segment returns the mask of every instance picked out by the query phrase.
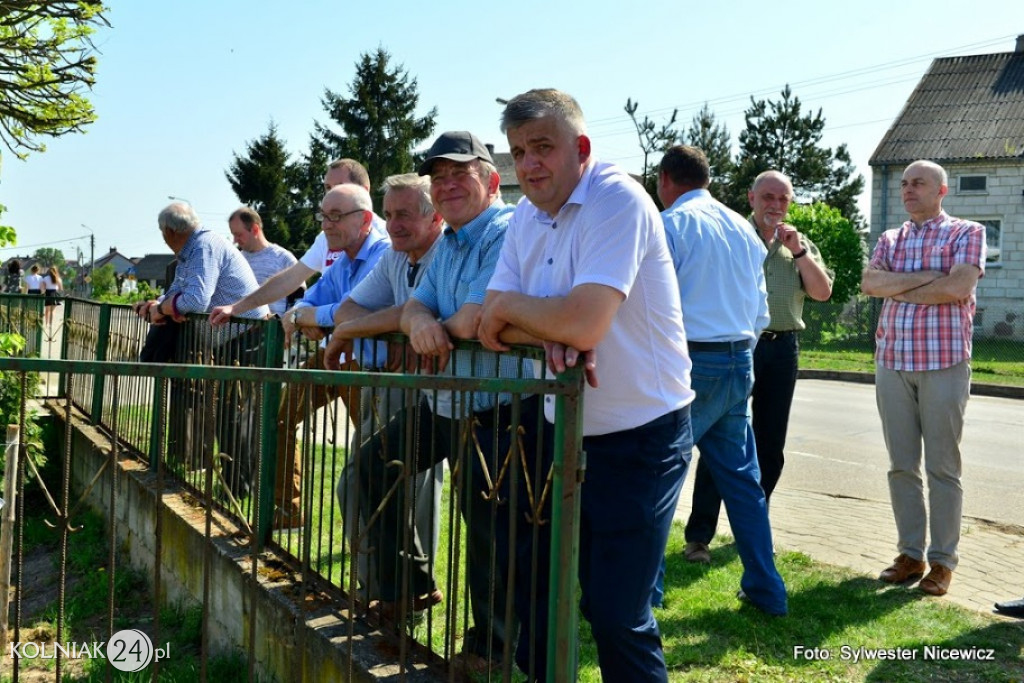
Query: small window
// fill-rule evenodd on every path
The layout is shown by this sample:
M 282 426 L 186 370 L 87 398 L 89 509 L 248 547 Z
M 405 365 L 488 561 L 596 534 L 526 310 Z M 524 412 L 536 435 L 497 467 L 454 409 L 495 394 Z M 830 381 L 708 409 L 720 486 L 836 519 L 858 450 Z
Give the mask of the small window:
M 962 193 L 979 192 L 987 192 L 987 176 L 981 175 L 972 175 L 968 176 L 959 176 L 958 192 Z
M 986 264 L 997 264 L 1001 263 L 1001 219 L 972 219 L 986 227 L 986 237 L 987 253 Z

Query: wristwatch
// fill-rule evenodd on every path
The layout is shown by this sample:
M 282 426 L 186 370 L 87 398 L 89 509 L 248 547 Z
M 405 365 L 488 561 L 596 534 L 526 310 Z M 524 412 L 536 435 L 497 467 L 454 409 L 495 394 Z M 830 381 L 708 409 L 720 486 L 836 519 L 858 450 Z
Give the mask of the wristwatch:
M 290 321 L 294 328 L 298 326 L 299 310 L 296 308 L 292 310 L 290 317 Z

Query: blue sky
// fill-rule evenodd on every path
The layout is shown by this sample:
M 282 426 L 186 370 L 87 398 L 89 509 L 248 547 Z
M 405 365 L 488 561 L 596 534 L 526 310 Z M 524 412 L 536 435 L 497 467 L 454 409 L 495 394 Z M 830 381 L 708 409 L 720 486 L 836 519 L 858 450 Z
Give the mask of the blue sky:
M 319 101 L 325 87 L 347 94 L 359 55 L 382 46 L 418 80 L 421 112 L 438 107 L 437 131 L 467 128 L 500 150 L 508 150 L 497 124 L 501 109 L 495 100 L 535 87 L 558 87 L 576 96 L 585 112 L 596 155 L 638 172 L 643 161 L 632 125 L 622 109 L 628 97 L 640 102 L 640 112 L 661 123 L 677 107 L 685 124 L 706 100 L 736 141 L 751 96 L 775 98 L 787 82 L 807 108 L 823 108 L 826 145 L 848 144 L 858 169 L 870 183 L 868 159 L 931 60 L 938 56 L 1012 51 L 1017 33 L 1024 33 L 1024 6 L 1017 0 L 825 3 L 800 0 L 774 4 L 736 0 L 696 4 L 670 1 L 572 3 L 530 0 L 487 4 L 451 0 L 435 3 L 349 3 L 314 0 L 287 3 L 258 0 L 177 0 L 173 3 L 109 0 L 111 27 L 97 35 L 99 67 L 92 98 L 99 118 L 85 133 L 49 141 L 47 151 L 21 162 L 4 150 L 0 179 L 0 202 L 9 208 L 2 221 L 18 231 L 18 246 L 0 250 L 1 257 L 32 252 L 39 246 L 57 246 L 71 259 L 80 248 L 88 258 L 88 227 L 95 233 L 97 258 L 113 246 L 129 257 L 167 251 L 156 226 L 156 215 L 172 195 L 190 200 L 208 227 L 227 235 L 226 217 L 238 204 L 223 174 L 233 156 L 274 121 L 294 155 L 305 149 L 314 120 L 328 120 Z

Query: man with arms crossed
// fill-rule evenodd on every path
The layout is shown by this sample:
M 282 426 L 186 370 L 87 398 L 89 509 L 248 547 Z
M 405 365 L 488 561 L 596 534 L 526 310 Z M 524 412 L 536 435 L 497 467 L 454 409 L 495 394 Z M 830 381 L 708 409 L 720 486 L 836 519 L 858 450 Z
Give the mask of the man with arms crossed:
M 881 235 L 862 279 L 862 292 L 883 299 L 876 335 L 876 398 L 890 460 L 889 491 L 898 533 L 898 557 L 880 576 L 881 581 L 901 584 L 921 578 L 928 562 L 931 569 L 917 587 L 927 594 L 938 596 L 946 594 L 957 565 L 962 509 L 960 437 L 970 388 L 970 364 L 976 283 L 985 270 L 986 242 L 984 225 L 950 216 L 940 206 L 948 191 L 946 171 L 936 163 L 920 160 L 906 167 L 901 182 L 902 200 L 911 220 Z M 928 482 L 928 504 L 926 509 L 920 466 L 922 446 Z M 930 532 L 930 543 L 925 547 L 926 530 Z
M 552 368 L 559 371 L 583 352 L 591 385 L 584 396 L 583 447 L 587 455 L 586 479 L 582 486 L 579 574 L 582 591 L 582 612 L 591 624 L 604 681 L 668 681 L 658 626 L 649 602 L 692 448 L 689 406 L 695 396 L 689 387 L 690 369 L 676 279 L 658 211 L 641 186 L 620 169 L 592 158 L 582 113 L 575 100 L 560 90 L 530 90 L 510 100 L 503 113 L 501 127 L 507 135 L 520 185 L 526 197 L 516 208 L 482 311 L 479 336 L 486 347 L 502 351 L 508 342 L 544 341 Z M 516 606 L 521 621 L 528 625 L 531 606 L 537 609 L 534 632 L 523 626 L 516 655 L 517 665 L 538 681 L 546 678 L 548 524 L 537 548 L 540 586 L 535 596 L 530 595 L 530 553 L 517 548 Z M 546 418 L 553 420 L 554 401 L 545 398 Z

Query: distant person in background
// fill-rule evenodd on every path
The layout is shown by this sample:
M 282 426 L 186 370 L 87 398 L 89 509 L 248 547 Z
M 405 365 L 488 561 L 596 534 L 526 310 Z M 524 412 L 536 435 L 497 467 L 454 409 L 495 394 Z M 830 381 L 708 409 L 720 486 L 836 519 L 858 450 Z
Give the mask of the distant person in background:
M 28 294 L 42 294 L 42 282 L 43 278 L 39 273 L 39 268 L 37 264 L 30 267 L 30 273 L 24 276 L 25 283 Z
M 63 288 L 63 284 L 56 266 L 51 265 L 46 274 L 42 278 L 42 284 L 45 289 L 45 321 L 48 326 L 52 325 L 53 313 L 55 308 L 60 305 L 59 296 Z
M 12 259 L 8 265 L 8 270 L 5 285 L 5 292 L 12 294 L 21 292 L 21 280 L 23 273 L 21 262 L 17 259 Z
M 273 276 L 287 269 L 298 261 L 296 257 L 287 249 L 269 241 L 264 233 L 262 219 L 256 211 L 248 207 L 240 207 L 231 214 L 228 220 L 229 229 L 235 242 L 252 269 L 260 286 Z M 278 317 L 286 311 L 288 297 L 282 297 L 267 304 L 271 312 Z

